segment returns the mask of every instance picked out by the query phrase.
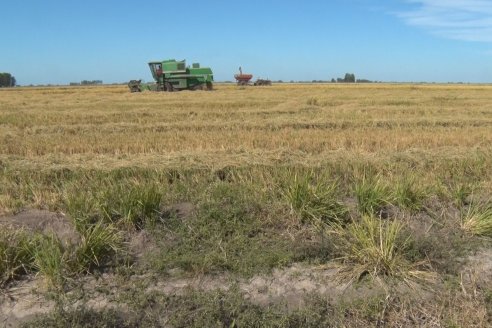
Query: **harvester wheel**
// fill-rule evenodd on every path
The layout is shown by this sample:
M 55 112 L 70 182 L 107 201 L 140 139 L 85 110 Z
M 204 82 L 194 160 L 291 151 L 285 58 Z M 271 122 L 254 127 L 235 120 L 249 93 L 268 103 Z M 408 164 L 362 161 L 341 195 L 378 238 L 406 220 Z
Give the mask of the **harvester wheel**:
M 169 92 L 173 92 L 174 90 L 174 89 L 171 83 L 170 82 L 166 82 L 165 85 L 165 90 Z
M 212 82 L 207 82 L 206 84 L 206 88 L 208 91 L 212 91 L 213 90 L 213 86 Z

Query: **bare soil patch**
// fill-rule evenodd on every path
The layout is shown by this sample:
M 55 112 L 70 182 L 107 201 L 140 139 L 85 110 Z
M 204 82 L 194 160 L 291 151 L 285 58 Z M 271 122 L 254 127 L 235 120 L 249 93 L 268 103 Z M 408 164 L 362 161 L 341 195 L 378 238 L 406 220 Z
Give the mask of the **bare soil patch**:
M 175 216 L 180 219 L 184 220 L 188 219 L 192 215 L 196 208 L 197 207 L 193 204 L 188 202 L 184 202 L 166 206 L 165 206 L 161 209 L 162 215 L 160 216 L 164 219 L 171 216 Z
M 57 213 L 44 210 L 30 209 L 26 209 L 17 214 L 13 215 L 0 217 L 0 226 L 10 226 L 19 229 L 24 229 L 30 232 L 38 232 L 44 234 L 48 234 L 52 233 L 56 235 L 64 245 L 71 245 L 76 244 L 80 241 L 80 237 L 75 228 L 70 218 L 61 213 Z
M 462 272 L 462 277 L 465 282 L 471 283 L 479 287 L 490 287 L 492 283 L 492 249 L 484 249 L 486 248 L 480 250 L 474 254 L 468 257 Z
M 104 274 L 96 278 L 92 276 L 82 277 L 78 283 L 78 290 L 67 294 L 84 292 L 85 300 L 73 302 L 71 306 L 75 309 L 79 304 L 95 310 L 116 309 L 125 309 L 128 305 L 119 301 L 123 292 L 142 287 L 141 293 L 148 294 L 155 292 L 163 293 L 167 295 L 182 295 L 191 290 L 208 292 L 218 290 L 227 291 L 234 287 L 244 294 L 246 299 L 257 305 L 266 306 L 277 304 L 284 305 L 289 310 L 296 310 L 302 308 L 311 295 L 316 294 L 326 298 L 333 302 L 359 300 L 384 293 L 384 289 L 376 287 L 358 287 L 345 284 L 337 280 L 337 269 L 317 266 L 308 266 L 301 264 L 296 264 L 290 267 L 275 270 L 270 274 L 258 275 L 249 279 L 238 279 L 226 274 L 218 275 L 205 275 L 188 278 L 179 277 L 180 273 L 175 277 L 165 277 L 149 274 L 132 276 L 124 280 L 112 274 Z M 36 315 L 49 313 L 55 309 L 55 303 L 47 300 L 41 295 L 37 293 L 42 283 L 41 279 L 35 278 L 19 281 L 13 286 L 0 296 L 0 323 L 7 327 L 14 327 L 32 319 Z
M 42 284 L 42 279 L 35 277 L 37 278 L 29 278 L 18 282 L 0 294 L 0 325 L 3 327 L 18 327 L 24 322 L 28 321 L 39 315 L 46 314 L 53 310 L 55 306 L 53 301 L 47 300 L 45 296 L 36 292 Z

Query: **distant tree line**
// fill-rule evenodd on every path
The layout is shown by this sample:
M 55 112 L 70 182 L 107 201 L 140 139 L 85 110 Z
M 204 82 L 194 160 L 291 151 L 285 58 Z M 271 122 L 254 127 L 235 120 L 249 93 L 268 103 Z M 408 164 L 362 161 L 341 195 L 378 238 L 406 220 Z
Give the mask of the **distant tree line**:
M 9 73 L 0 73 L 0 87 L 14 87 L 16 84 L 16 80 L 14 76 L 13 76 Z
M 92 81 L 86 80 L 84 80 L 79 83 L 80 82 L 71 82 L 70 84 L 71 86 L 82 85 L 99 85 L 103 84 L 103 81 L 101 80 L 90 80 Z
M 336 78 L 338 79 L 332 78 L 331 82 L 334 83 L 356 83 L 354 82 L 361 83 L 373 83 L 375 82 L 370 80 L 364 79 L 356 79 L 355 74 L 351 73 L 346 73 L 344 78 Z
M 356 81 L 355 75 L 351 73 L 346 73 L 344 78 L 342 78 L 332 79 L 331 82 L 336 83 L 334 82 L 341 83 L 355 83 Z

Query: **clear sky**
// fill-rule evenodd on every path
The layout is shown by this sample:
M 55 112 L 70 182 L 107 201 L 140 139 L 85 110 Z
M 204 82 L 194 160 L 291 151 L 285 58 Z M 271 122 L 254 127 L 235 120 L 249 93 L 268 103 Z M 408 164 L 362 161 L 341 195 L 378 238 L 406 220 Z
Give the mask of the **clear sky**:
M 2 31 L 0 35 L 0 71 L 13 73 L 20 85 L 37 84 L 63 84 L 85 80 L 102 80 L 107 83 L 127 81 L 131 79 L 151 80 L 147 61 L 174 58 L 200 63 L 213 69 L 216 80 L 232 80 L 239 66 L 258 77 L 276 80 L 324 80 L 343 76 L 348 72 L 359 78 L 381 81 L 474 82 L 492 82 L 492 0 L 250 0 L 246 1 L 224 0 L 175 1 L 159 0 L 134 1 L 120 0 L 1 0 L 0 8 Z

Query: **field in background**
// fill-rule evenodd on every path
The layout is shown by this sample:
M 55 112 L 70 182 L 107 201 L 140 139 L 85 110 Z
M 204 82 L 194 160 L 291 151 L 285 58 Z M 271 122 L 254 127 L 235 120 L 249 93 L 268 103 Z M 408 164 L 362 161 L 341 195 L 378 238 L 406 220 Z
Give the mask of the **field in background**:
M 57 165 L 63 166 L 110 167 L 133 165 L 152 167 L 208 167 L 282 164 L 319 165 L 341 158 L 356 158 L 386 160 L 402 155 L 418 159 L 464 156 L 491 149 L 491 86 L 470 86 L 384 85 L 278 85 L 272 88 L 238 88 L 234 86 L 218 86 L 216 91 L 209 93 L 184 92 L 171 94 L 148 93 L 130 94 L 125 87 L 20 89 L 2 90 L 0 120 L 2 124 L 0 153 L 4 159 L 18 163 L 28 159 L 30 165 L 38 167 Z
M 137 326 L 143 322 L 166 326 L 297 327 L 378 325 L 383 326 L 486 326 L 492 322 L 492 245 L 492 86 L 452 85 L 328 84 L 324 85 L 280 84 L 269 87 L 240 87 L 219 84 L 213 92 L 131 93 L 123 86 L 0 89 L 0 213 L 0 221 L 15 225 L 16 213 L 60 214 L 76 231 L 77 241 L 68 247 L 61 236 L 3 234 L 0 246 L 5 254 L 0 272 L 6 293 L 34 273 L 40 273 L 50 295 L 73 310 L 51 307 L 33 324 L 64 325 L 105 318 L 108 325 Z M 103 298 L 107 307 L 71 302 L 84 293 Z M 353 282 L 347 293 L 338 287 Z M 2 311 L 12 305 L 4 299 Z M 58 256 L 46 258 L 45 250 Z M 305 286 L 288 289 L 285 285 Z

